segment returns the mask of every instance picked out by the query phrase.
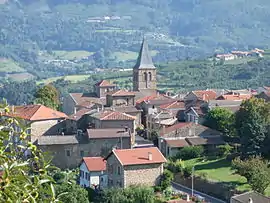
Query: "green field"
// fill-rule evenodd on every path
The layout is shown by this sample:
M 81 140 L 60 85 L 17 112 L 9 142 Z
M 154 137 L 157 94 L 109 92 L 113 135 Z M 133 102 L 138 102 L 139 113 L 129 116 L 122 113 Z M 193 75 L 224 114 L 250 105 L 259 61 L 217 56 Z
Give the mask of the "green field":
M 8 74 L 7 78 L 12 81 L 20 82 L 23 81 L 32 79 L 35 77 L 31 74 L 26 72 L 22 73 L 18 73 Z
M 38 81 L 37 84 L 48 84 L 53 82 L 57 80 L 62 78 L 73 83 L 75 83 L 86 79 L 91 75 L 68 75 L 70 76 L 65 76 L 53 77 L 46 79 Z
M 195 174 L 199 176 L 204 173 L 205 174 L 206 174 L 207 179 L 210 180 L 220 182 L 229 183 L 235 185 L 236 189 L 240 191 L 252 190 L 251 189 L 250 185 L 247 184 L 247 182 L 246 178 L 237 174 L 235 174 L 231 167 L 231 162 L 227 160 L 223 159 L 209 160 L 207 160 L 203 162 L 202 159 L 198 158 L 197 159 L 193 159 L 185 161 L 185 165 L 196 165 L 195 168 Z M 268 187 L 267 191 L 266 189 L 266 194 L 270 196 L 270 187 Z
M 68 60 L 81 59 L 85 57 L 91 56 L 93 53 L 94 52 L 82 51 L 84 50 L 74 51 L 66 51 L 54 50 L 52 55 L 57 59 Z
M 9 59 L 4 58 L 0 58 L 0 72 L 12 73 L 13 72 L 25 72 L 25 70 L 19 66 L 18 65 L 18 64 L 13 61 Z

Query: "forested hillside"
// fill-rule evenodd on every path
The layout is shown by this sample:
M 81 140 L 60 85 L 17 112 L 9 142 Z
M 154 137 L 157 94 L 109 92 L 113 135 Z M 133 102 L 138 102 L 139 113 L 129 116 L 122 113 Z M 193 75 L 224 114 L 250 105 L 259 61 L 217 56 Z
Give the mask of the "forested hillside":
M 85 74 L 95 67 L 105 68 L 112 67 L 131 67 L 134 63 L 141 39 L 145 35 L 149 41 L 155 62 L 162 62 L 190 58 L 197 58 L 212 55 L 216 52 L 223 53 L 234 49 L 241 50 L 246 50 L 254 47 L 265 48 L 270 44 L 269 33 L 270 33 L 269 18 L 270 1 L 266 0 L 249 1 L 245 0 L 155 0 L 15 0 L 1 0 L 0 5 L 0 77 L 18 80 L 32 77 L 43 78 L 73 74 Z

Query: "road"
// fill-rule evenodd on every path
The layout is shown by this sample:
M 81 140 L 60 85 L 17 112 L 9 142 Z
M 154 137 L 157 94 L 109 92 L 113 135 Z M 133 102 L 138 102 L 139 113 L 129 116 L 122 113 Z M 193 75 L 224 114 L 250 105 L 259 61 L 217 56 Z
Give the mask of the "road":
M 210 203 L 226 203 L 225 201 L 218 199 L 208 195 L 195 190 L 192 190 L 194 191 L 194 195 L 198 195 L 205 198 L 205 202 L 206 201 Z M 182 192 L 187 193 L 190 195 L 192 194 L 192 191 L 191 189 L 179 184 L 172 182 L 172 186 L 174 191 Z

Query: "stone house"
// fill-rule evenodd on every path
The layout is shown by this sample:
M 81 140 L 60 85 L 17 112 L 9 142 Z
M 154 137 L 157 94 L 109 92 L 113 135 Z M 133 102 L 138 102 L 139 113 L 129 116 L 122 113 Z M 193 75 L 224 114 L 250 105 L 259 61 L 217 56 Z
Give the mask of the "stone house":
M 199 124 L 183 122 L 184 123 L 179 123 L 174 125 L 167 128 L 163 128 L 159 133 L 158 144 L 160 150 L 166 157 L 175 156 L 182 147 L 192 146 L 196 146 L 200 145 L 205 146 L 207 150 L 211 150 L 215 148 L 216 145 L 224 144 L 222 137 L 222 133 Z
M 87 122 L 91 128 L 123 128 L 128 127 L 134 135 L 136 127 L 135 123 L 136 117 L 128 114 L 112 110 L 108 110 L 104 109 L 105 110 L 98 111 L 92 114 L 89 114 L 87 117 Z
M 185 96 L 184 100 L 187 101 L 192 101 L 201 100 L 205 101 L 212 100 L 216 99 L 217 95 L 218 94 L 214 91 L 212 90 L 195 90 L 197 91 L 192 91 Z
M 25 125 L 29 127 L 29 129 L 27 133 L 31 135 L 30 140 L 34 143 L 38 137 L 45 135 L 59 135 L 63 133 L 70 134 L 76 131 L 76 126 L 74 122 L 67 120 L 68 116 L 61 112 L 57 111 L 45 106 L 37 104 L 39 105 L 30 105 L 18 106 L 12 107 L 11 113 L 2 114 L 2 116 L 9 117 L 13 117 L 18 119 Z M 19 132 L 21 131 L 20 127 L 14 124 L 15 131 Z
M 101 81 L 95 84 L 93 88 L 94 88 L 94 92 L 90 93 L 71 93 L 66 97 L 64 98 L 63 105 L 63 112 L 64 112 L 68 115 L 76 114 L 77 112 L 78 111 L 84 108 L 92 108 L 90 109 L 98 108 L 102 108 L 105 104 L 106 106 L 106 97 L 107 93 L 115 90 L 116 89 L 116 85 L 110 83 L 109 81 L 105 80 L 101 80 Z
M 251 192 L 247 192 L 242 194 L 236 195 L 231 197 L 230 203 L 270 203 L 270 198 L 259 193 L 254 191 L 249 191 Z
M 159 150 L 155 147 L 150 147 L 148 148 L 139 148 L 123 150 L 114 150 L 106 157 L 107 163 L 108 187 L 120 187 L 125 188 L 132 185 L 141 185 L 154 186 L 159 184 L 161 176 L 163 173 L 163 166 L 166 160 Z
M 110 153 L 113 148 L 126 149 L 131 149 L 131 134 L 125 129 L 115 129 L 89 129 L 84 133 L 81 132 L 76 135 L 52 136 L 43 136 L 39 137 L 35 143 L 39 149 L 40 149 L 44 152 L 48 152 L 49 154 L 53 156 L 52 163 L 56 166 L 62 169 L 70 168 L 71 169 L 76 168 L 80 164 L 83 157 L 88 156 L 86 157 L 106 156 Z
M 83 187 L 87 188 L 89 187 L 94 188 L 94 189 L 98 187 L 98 188 L 103 187 L 107 185 L 107 175 L 105 174 L 106 170 L 106 162 L 103 157 L 83 157 L 82 161 L 79 167 L 80 171 L 79 178 L 79 184 Z
M 106 106 L 110 107 L 111 106 L 134 106 L 135 104 L 135 94 L 132 92 L 131 92 L 124 90 L 117 90 L 107 93 L 106 98 Z

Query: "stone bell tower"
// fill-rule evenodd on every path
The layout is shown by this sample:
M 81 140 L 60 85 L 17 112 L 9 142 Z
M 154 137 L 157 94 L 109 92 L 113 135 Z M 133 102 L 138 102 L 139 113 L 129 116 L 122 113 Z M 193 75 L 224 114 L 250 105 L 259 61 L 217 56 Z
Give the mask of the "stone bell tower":
M 143 39 L 143 40 L 139 54 L 136 64 L 133 68 L 133 90 L 142 92 L 145 96 L 150 95 L 156 94 L 157 89 L 156 84 L 157 77 L 156 76 L 156 68 L 153 63 L 151 55 L 149 50 L 148 45 L 145 39 Z

